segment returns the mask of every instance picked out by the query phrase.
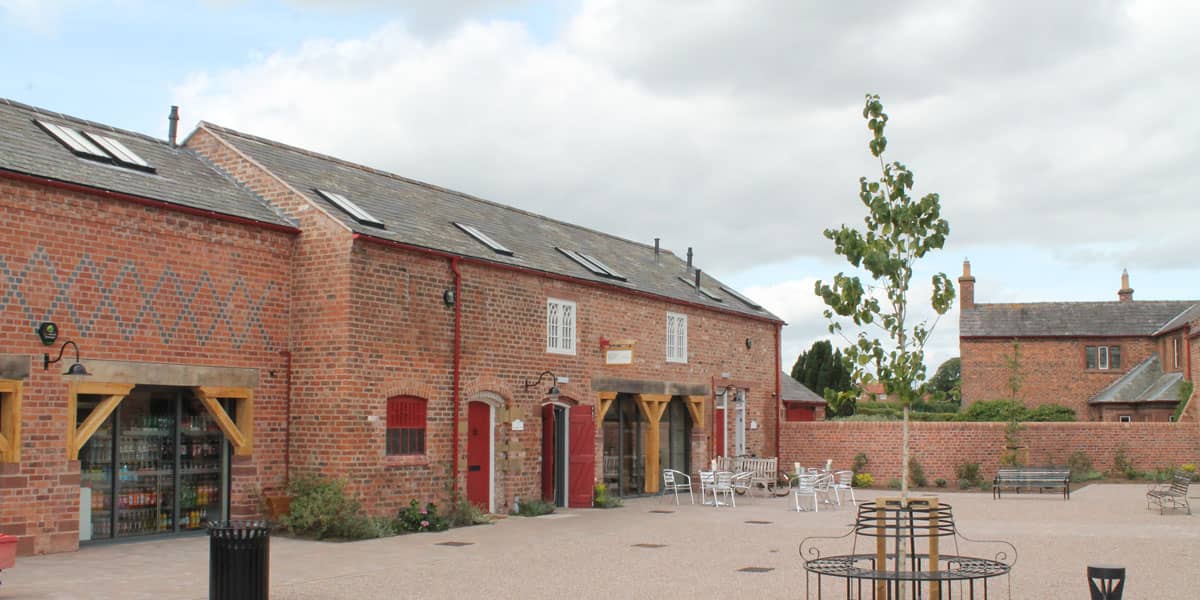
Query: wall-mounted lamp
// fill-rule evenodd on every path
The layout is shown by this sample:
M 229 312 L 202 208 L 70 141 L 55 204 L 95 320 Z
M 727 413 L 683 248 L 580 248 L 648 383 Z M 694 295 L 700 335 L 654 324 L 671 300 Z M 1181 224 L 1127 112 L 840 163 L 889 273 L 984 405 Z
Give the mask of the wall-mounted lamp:
M 745 346 L 748 350 L 752 348 L 752 342 L 751 338 L 746 338 L 745 341 Z
M 547 393 L 551 398 L 551 400 L 556 400 L 560 394 L 560 390 L 557 386 L 558 379 L 551 371 L 544 371 L 538 376 L 537 380 L 532 382 L 528 379 L 525 379 L 524 384 L 524 388 L 527 390 L 532 387 L 540 385 L 545 377 L 549 375 L 552 384 Z
M 43 362 L 44 370 L 48 370 L 49 365 L 60 361 L 67 345 L 71 345 L 74 349 L 75 353 L 75 361 L 63 375 L 90 375 L 85 368 L 80 362 L 79 349 L 76 343 L 71 340 L 67 340 L 60 348 L 58 355 L 55 359 L 51 360 L 48 353 L 43 355 Z
M 454 289 L 446 289 L 443 293 L 443 300 L 444 304 L 448 307 L 454 306 L 456 299 L 456 295 Z

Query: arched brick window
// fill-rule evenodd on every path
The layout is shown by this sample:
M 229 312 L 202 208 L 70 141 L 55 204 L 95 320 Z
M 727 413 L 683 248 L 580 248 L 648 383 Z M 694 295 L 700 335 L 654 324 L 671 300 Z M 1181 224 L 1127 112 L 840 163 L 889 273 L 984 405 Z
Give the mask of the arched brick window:
M 388 399 L 387 408 L 386 453 L 390 455 L 423 455 L 425 451 L 426 423 L 426 400 L 411 396 L 396 396 Z

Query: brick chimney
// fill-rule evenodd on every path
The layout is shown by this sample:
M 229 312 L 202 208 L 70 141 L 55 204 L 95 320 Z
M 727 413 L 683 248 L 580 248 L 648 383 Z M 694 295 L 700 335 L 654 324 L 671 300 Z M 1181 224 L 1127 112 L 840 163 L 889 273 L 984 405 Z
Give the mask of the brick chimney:
M 960 290 L 959 289 L 960 299 L 960 309 L 965 310 L 975 308 L 975 302 L 974 289 L 975 279 L 971 273 L 971 269 L 969 260 L 964 260 L 963 267 L 963 275 L 958 279 Z
M 1129 286 L 1129 276 L 1127 270 L 1123 269 L 1121 280 L 1121 289 L 1118 290 L 1119 303 L 1131 303 L 1133 300 L 1133 294 L 1134 290 Z

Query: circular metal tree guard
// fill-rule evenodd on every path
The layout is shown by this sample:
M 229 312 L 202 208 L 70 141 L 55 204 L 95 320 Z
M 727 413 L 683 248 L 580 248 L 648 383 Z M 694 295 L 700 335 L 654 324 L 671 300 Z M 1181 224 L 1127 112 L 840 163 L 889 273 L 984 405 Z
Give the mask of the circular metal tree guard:
M 845 535 L 832 537 L 810 537 L 803 540 L 799 548 L 806 572 L 806 597 L 811 598 L 814 591 L 819 600 L 827 592 L 849 599 L 887 599 L 907 597 L 915 599 L 968 598 L 989 598 L 989 579 L 1008 575 L 1016 561 L 1016 550 L 1009 542 L 996 540 L 971 540 L 957 531 L 951 508 L 931 496 L 905 499 L 882 498 L 859 505 L 855 524 Z M 839 540 L 850 540 L 849 554 L 824 555 L 818 546 L 826 543 L 836 546 Z M 968 556 L 962 551 L 965 544 L 993 547 L 990 558 Z M 814 574 L 816 579 L 815 591 L 811 583 Z

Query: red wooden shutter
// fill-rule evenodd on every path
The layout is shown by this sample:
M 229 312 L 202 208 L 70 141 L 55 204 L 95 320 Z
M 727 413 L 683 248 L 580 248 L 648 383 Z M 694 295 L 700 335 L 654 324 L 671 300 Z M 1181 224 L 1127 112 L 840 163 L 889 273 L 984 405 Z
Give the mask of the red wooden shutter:
M 593 417 L 593 408 L 589 406 L 577 406 L 569 409 L 570 436 L 569 463 L 569 508 L 592 508 L 595 479 L 595 463 L 594 452 L 596 435 Z

